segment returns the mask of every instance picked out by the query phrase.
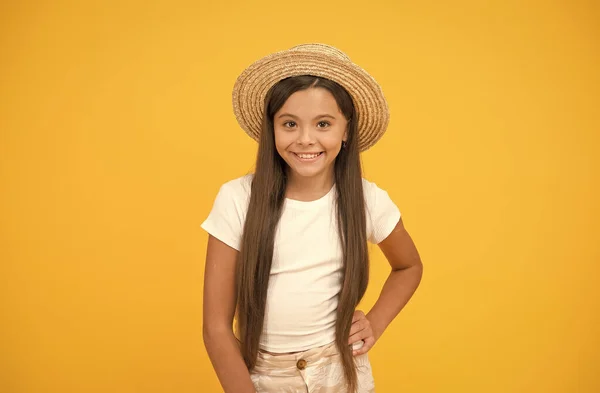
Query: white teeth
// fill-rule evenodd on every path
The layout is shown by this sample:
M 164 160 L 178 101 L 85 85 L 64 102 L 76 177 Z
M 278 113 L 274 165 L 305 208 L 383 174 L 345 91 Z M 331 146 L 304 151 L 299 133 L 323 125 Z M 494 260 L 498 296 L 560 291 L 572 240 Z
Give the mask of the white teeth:
M 317 154 L 296 154 L 301 158 L 306 159 L 310 159 L 315 158 L 321 154 L 319 153 L 315 153 Z

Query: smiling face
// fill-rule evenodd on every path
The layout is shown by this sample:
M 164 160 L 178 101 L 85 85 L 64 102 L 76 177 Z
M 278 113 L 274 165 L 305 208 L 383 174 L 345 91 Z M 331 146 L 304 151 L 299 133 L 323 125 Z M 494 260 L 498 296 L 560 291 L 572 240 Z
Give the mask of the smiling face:
M 276 150 L 290 168 L 290 175 L 305 177 L 332 176 L 334 163 L 342 145 L 342 141 L 347 141 L 347 120 L 341 112 L 333 95 L 326 89 L 317 87 L 298 91 L 292 94 L 275 114 L 273 119 Z

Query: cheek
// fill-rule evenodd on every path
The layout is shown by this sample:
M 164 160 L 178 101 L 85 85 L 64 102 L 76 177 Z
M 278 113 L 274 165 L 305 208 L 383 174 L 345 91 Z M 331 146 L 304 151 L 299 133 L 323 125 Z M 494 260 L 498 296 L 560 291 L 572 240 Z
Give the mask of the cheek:
M 286 132 L 279 132 L 276 130 L 274 134 L 275 146 L 276 149 L 280 155 L 283 155 L 287 149 L 294 140 L 292 133 Z
M 321 143 L 323 147 L 327 150 L 338 150 L 340 147 L 342 142 L 342 138 L 337 135 L 328 135 L 321 139 Z

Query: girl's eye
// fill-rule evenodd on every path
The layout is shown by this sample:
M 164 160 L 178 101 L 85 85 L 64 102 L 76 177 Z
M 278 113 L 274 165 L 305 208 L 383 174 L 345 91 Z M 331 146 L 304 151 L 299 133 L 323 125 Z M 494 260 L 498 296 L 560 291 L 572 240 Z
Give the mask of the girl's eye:
M 330 125 L 330 123 L 326 121 L 322 121 L 318 123 L 318 125 L 322 125 L 321 128 L 324 128 Z
M 289 128 L 294 126 L 295 124 L 295 122 L 291 121 L 287 121 L 289 122 L 286 122 L 285 121 L 284 126 Z

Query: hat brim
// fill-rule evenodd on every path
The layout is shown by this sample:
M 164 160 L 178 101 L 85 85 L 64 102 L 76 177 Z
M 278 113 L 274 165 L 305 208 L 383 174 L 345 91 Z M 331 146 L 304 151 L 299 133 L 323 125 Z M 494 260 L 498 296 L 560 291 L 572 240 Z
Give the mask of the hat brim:
M 304 51 L 293 51 L 289 50 L 271 54 L 258 60 L 245 69 L 236 80 L 233 90 L 233 107 L 235 116 L 242 129 L 255 140 L 259 140 L 264 109 L 264 100 L 269 89 L 275 84 L 281 80 L 291 76 L 312 75 L 329 79 L 337 83 L 346 89 L 352 98 L 358 115 L 358 128 L 359 150 L 364 151 L 371 147 L 382 137 L 386 130 L 389 122 L 389 111 L 387 102 L 379 85 L 372 76 L 356 64 L 328 54 Z

